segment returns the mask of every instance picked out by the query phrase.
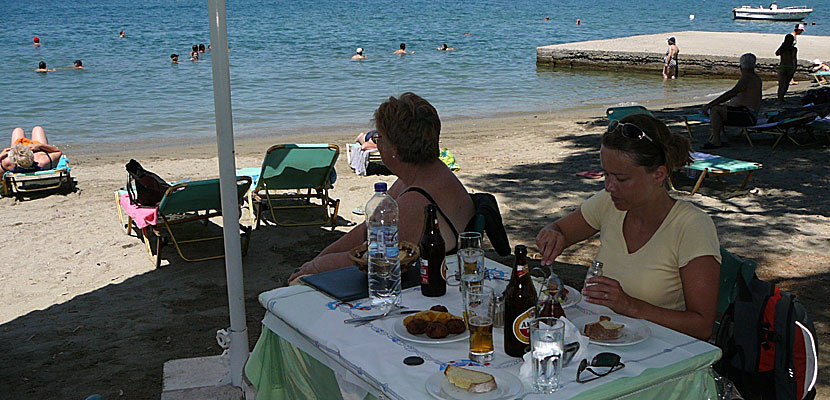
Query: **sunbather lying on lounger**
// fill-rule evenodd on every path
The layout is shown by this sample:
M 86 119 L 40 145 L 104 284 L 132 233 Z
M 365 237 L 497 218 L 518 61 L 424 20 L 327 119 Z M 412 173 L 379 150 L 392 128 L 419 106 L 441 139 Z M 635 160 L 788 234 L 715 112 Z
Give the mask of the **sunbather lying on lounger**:
M 13 130 L 11 140 L 11 147 L 4 149 L 0 155 L 0 167 L 5 172 L 31 172 L 51 169 L 56 166 L 62 154 L 61 150 L 54 146 L 49 144 L 44 131 L 42 127 L 36 125 L 32 130 L 32 139 L 27 138 L 22 128 L 18 127 Z
M 372 150 L 377 149 L 377 145 L 374 140 L 374 136 L 377 135 L 377 130 L 373 129 L 365 133 L 361 133 L 356 137 L 355 142 L 360 144 L 363 151 Z

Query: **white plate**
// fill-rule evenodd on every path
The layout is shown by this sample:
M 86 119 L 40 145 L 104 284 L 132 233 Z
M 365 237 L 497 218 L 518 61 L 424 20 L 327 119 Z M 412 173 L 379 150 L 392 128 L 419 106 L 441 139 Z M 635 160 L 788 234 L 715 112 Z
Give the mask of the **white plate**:
M 568 292 L 565 302 L 561 303 L 562 307 L 565 308 L 572 306 L 580 302 L 582 298 L 580 291 L 568 285 L 564 285 Z
M 590 339 L 590 343 L 608 346 L 622 346 L 631 345 L 645 341 L 651 334 L 650 328 L 641 320 L 618 315 L 608 315 L 612 322 L 620 323 L 624 324 L 623 333 L 621 337 L 611 340 L 600 340 Z M 584 326 L 588 323 L 599 321 L 599 315 L 587 315 L 576 318 L 571 322 L 584 334 Z
M 497 370 L 493 368 L 466 366 L 464 368 L 481 371 L 493 375 L 497 385 L 497 389 L 493 391 L 485 393 L 472 393 L 457 387 L 451 383 L 445 376 L 443 371 L 439 371 L 429 377 L 425 384 L 427 392 L 434 397 L 438 399 L 461 400 L 492 400 L 513 399 L 519 396 L 523 391 L 523 386 L 520 380 L 512 374 L 506 371 Z
M 399 316 L 384 320 L 387 328 L 391 328 L 395 335 L 406 341 L 423 344 L 440 344 L 456 342 L 466 340 L 469 338 L 469 330 L 465 330 L 463 333 L 457 334 L 451 334 L 446 337 L 438 339 L 431 338 L 425 334 L 418 335 L 414 335 L 408 332 L 403 324 L 403 319 L 407 316 Z

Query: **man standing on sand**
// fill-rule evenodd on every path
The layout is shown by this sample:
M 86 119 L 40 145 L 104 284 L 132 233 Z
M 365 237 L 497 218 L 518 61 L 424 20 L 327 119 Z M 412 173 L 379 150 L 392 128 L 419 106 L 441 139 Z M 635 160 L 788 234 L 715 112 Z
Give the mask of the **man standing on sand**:
M 797 23 L 794 27 L 792 34 L 794 38 L 793 46 L 797 45 L 798 36 L 802 34 L 805 30 L 806 29 L 806 25 L 802 23 Z M 797 85 L 797 82 L 796 82 L 793 77 L 790 81 L 790 85 Z
M 751 126 L 757 124 L 757 117 L 760 110 L 762 97 L 762 79 L 755 73 L 756 57 L 752 52 L 741 55 L 740 62 L 741 76 L 734 87 L 702 107 L 702 112 L 710 117 L 712 129 L 712 141 L 705 143 L 701 149 L 716 149 L 729 144 L 722 140 L 722 134 L 725 138 L 725 126 Z M 727 105 L 721 104 L 728 101 Z

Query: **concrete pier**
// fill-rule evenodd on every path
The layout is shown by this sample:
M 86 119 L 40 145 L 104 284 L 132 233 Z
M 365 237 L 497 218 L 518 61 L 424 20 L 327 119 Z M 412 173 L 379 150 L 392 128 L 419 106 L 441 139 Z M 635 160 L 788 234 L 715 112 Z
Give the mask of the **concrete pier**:
M 739 76 L 739 57 L 749 51 L 757 56 L 756 71 L 766 79 L 777 79 L 777 67 L 780 59 L 774 53 L 783 41 L 785 34 L 773 34 L 691 31 L 682 31 L 611 39 L 569 43 L 537 47 L 537 65 L 550 65 L 557 67 L 636 71 L 660 74 L 664 64 L 663 59 L 666 53 L 668 37 L 675 37 L 679 48 L 679 76 L 695 75 L 731 78 Z M 818 58 L 827 61 L 830 57 L 830 37 L 803 35 L 797 36 L 797 42 L 799 66 L 795 76 L 801 80 L 811 79 L 812 60 Z

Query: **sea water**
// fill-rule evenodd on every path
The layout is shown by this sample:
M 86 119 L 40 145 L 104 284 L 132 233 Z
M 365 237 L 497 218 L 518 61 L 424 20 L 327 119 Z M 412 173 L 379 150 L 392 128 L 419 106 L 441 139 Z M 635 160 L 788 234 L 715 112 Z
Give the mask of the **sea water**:
M 543 45 L 653 33 L 694 30 L 776 33 L 783 35 L 793 30 L 791 22 L 733 21 L 731 14 L 734 0 L 710 0 L 704 3 L 673 0 L 585 2 L 534 0 L 513 2 L 489 0 L 406 1 L 372 0 L 353 2 L 338 0 L 266 0 L 254 2 L 230 1 L 227 6 L 234 130 L 237 136 L 268 136 L 326 130 L 368 130 L 375 107 L 390 96 L 412 90 L 431 101 L 444 121 L 522 111 L 556 114 L 571 107 L 595 108 L 599 116 L 607 106 L 681 98 L 707 101 L 735 83 L 731 80 L 686 77 L 664 84 L 659 74 L 630 74 L 617 72 L 566 70 L 535 66 L 535 48 Z M 0 131 L 42 125 L 53 143 L 74 144 L 95 152 L 89 144 L 212 140 L 215 134 L 210 52 L 197 62 L 187 61 L 191 44 L 210 44 L 207 5 L 205 0 L 162 0 L 98 2 L 93 0 L 24 2 L 15 0 L 0 0 L 3 28 L 0 32 L 0 92 L 3 96 L 0 117 Z M 791 3 L 818 7 L 808 19 L 807 35 L 830 35 L 830 9 L 813 0 Z M 414 54 L 401 57 L 391 55 L 403 41 Z M 33 71 L 41 60 L 59 71 L 42 74 Z M 350 59 L 356 47 L 363 47 L 368 58 L 359 62 Z M 86 69 L 76 70 L 69 67 L 75 59 L 82 59 Z M 457 51 L 440 52 L 435 49 L 445 42 Z M 180 54 L 180 65 L 171 64 L 169 54 Z M 38 35 L 43 45 L 34 48 L 31 37 Z M 770 43 L 771 52 L 780 43 Z

